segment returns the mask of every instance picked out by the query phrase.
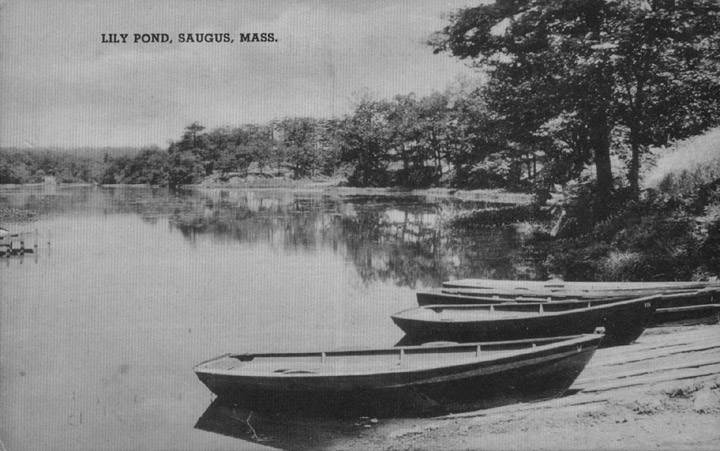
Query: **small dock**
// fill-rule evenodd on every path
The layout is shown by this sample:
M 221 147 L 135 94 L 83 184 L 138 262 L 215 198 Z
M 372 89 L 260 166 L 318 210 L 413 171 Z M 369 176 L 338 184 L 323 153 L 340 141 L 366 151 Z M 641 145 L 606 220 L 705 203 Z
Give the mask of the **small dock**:
M 12 233 L 4 229 L 0 228 L 0 257 L 21 256 L 27 254 L 32 254 L 36 252 L 38 247 L 37 242 L 37 230 L 34 234 L 29 232 Z M 33 237 L 34 235 L 34 244 L 30 246 L 26 244 L 26 240 Z

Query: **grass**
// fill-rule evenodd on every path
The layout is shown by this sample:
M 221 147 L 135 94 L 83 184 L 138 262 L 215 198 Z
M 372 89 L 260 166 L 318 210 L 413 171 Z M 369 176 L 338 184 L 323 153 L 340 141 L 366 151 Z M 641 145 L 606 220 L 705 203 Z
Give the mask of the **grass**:
M 682 195 L 694 192 L 702 187 L 720 179 L 720 128 L 715 128 L 704 134 L 678 142 L 670 149 L 659 149 L 655 152 L 659 157 L 654 166 L 647 171 L 644 177 L 644 187 L 653 188 L 665 193 Z

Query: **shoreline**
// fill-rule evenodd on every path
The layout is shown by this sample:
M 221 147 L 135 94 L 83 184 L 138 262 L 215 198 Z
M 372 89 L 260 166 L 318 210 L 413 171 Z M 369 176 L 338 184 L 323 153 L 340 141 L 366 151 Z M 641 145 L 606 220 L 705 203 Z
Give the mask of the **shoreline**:
M 236 179 L 226 182 L 220 182 L 213 180 L 207 180 L 198 184 L 184 185 L 184 188 L 201 190 L 206 189 L 251 190 L 286 190 L 305 193 L 318 193 L 341 196 L 357 196 L 361 195 L 382 196 L 423 196 L 429 198 L 453 198 L 465 201 L 481 201 L 507 203 L 518 205 L 528 205 L 532 203 L 533 195 L 528 193 L 516 192 L 511 192 L 501 189 L 475 189 L 471 190 L 440 187 L 421 188 L 385 187 L 355 187 L 342 185 L 346 180 L 337 178 L 323 179 L 302 179 L 298 180 L 282 178 Z
M 431 188 L 415 189 L 396 187 L 359 187 L 341 186 L 336 182 L 298 181 L 294 183 L 287 183 L 283 180 L 276 183 L 206 183 L 182 185 L 181 189 L 198 190 L 277 191 L 287 191 L 299 193 L 314 193 L 335 196 L 386 196 L 390 197 L 409 196 L 420 196 L 432 199 L 454 199 L 462 201 L 493 202 L 517 205 L 530 205 L 533 200 L 533 194 L 518 192 L 511 192 L 500 189 L 480 189 L 470 190 L 436 187 Z M 158 185 L 140 184 L 105 184 L 83 183 L 60 183 L 54 184 L 34 183 L 32 184 L 6 184 L 0 185 L 0 189 L 37 188 L 63 188 L 86 187 L 113 188 L 162 188 Z
M 480 201 L 506 203 L 517 205 L 528 205 L 532 203 L 533 195 L 525 193 L 517 193 L 500 190 L 481 189 L 477 190 L 463 190 L 447 188 L 408 189 L 392 187 L 356 187 L 334 186 L 306 186 L 288 187 L 254 186 L 250 185 L 246 186 L 200 185 L 185 185 L 184 188 L 196 190 L 208 190 L 289 191 L 301 193 L 315 193 L 340 196 L 386 196 L 390 197 L 407 196 L 423 196 L 429 198 L 452 198 L 463 201 Z

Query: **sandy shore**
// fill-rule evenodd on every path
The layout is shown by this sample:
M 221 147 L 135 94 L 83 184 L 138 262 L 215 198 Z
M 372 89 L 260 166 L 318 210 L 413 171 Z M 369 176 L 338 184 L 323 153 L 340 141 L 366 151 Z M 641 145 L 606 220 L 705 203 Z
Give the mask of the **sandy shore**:
M 707 325 L 690 327 L 649 329 L 634 345 L 599 350 L 565 397 L 543 402 L 506 406 L 498 408 L 431 419 L 379 421 L 377 426 L 352 438 L 340 438 L 326 445 L 328 449 L 548 449 L 671 449 L 675 450 L 720 449 L 720 325 Z

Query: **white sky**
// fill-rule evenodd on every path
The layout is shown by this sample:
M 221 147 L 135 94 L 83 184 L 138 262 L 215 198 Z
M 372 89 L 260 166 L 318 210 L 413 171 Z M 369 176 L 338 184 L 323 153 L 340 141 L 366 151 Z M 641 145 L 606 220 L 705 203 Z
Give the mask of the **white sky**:
M 470 72 L 462 62 L 445 54 L 434 55 L 425 42 L 428 36 L 446 23 L 442 15 L 461 7 L 476 4 L 479 0 L 333 1 L 243 1 L 219 0 L 185 1 L 152 0 L 142 1 L 66 1 L 0 0 L 0 146 L 134 146 L 156 144 L 164 147 L 170 139 L 178 139 L 184 126 L 196 120 L 209 127 L 264 121 L 288 115 L 327 117 L 346 113 L 354 93 L 366 88 L 382 97 L 411 92 L 423 94 L 443 88 L 459 74 Z M 176 34 L 183 32 L 274 32 L 278 43 L 232 44 L 178 44 Z M 166 32 L 174 41 L 173 45 L 100 44 L 100 33 Z

